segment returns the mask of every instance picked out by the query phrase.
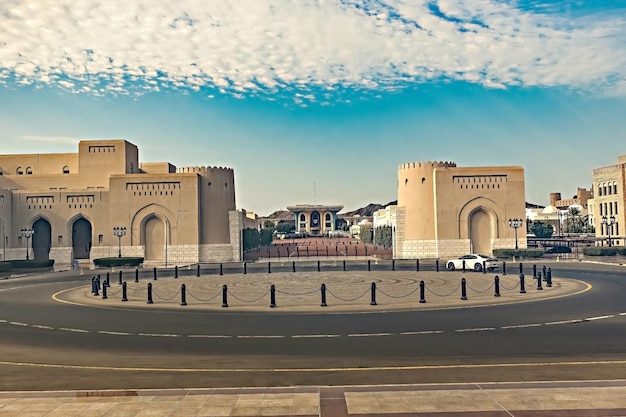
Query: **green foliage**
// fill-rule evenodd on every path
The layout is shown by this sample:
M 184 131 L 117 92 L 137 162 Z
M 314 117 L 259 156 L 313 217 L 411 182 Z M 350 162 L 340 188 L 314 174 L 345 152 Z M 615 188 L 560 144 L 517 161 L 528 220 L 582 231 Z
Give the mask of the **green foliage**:
M 5 272 L 10 272 L 11 270 L 11 262 L 9 261 L 2 261 L 4 262 L 0 262 L 0 273 Z
M 107 258 L 100 258 L 94 259 L 94 265 L 97 267 L 110 267 L 135 266 L 139 266 L 143 263 L 144 259 L 143 257 L 109 257 Z
M 493 249 L 493 255 L 498 258 L 539 258 L 543 257 L 544 253 L 542 250 L 536 249 Z
M 392 226 L 387 225 L 383 226 L 376 227 L 375 240 L 374 244 L 380 246 L 387 248 L 392 246 L 393 233 Z
M 263 229 L 267 229 L 272 230 L 274 229 L 274 223 L 270 220 L 265 220 L 263 224 Z
M 616 246 L 608 247 L 604 247 L 596 246 L 594 247 L 587 247 L 583 248 L 583 254 L 589 256 L 609 256 L 622 255 L 626 255 L 626 247 L 614 247 Z
M 289 233 L 294 231 L 296 227 L 292 224 L 285 222 L 281 221 L 276 225 L 275 230 L 279 233 Z
M 550 238 L 554 231 L 551 225 L 548 223 L 540 221 L 533 221 L 530 230 L 538 238 Z
M 54 260 L 10 260 L 10 262 L 12 269 L 28 269 L 45 268 L 49 268 L 54 266 Z
M 243 250 L 245 251 L 262 246 L 269 245 L 273 239 L 273 235 L 272 230 L 268 229 L 263 229 L 260 231 L 256 229 L 252 228 L 248 228 L 243 230 Z
M 362 243 L 367 244 L 371 244 L 373 241 L 373 229 L 371 225 L 360 225 L 359 237 Z

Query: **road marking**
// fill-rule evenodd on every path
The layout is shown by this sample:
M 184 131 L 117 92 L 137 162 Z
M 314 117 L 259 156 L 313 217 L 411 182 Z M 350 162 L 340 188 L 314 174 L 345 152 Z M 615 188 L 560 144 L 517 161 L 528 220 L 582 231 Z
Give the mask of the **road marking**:
M 544 325 L 548 326 L 553 325 L 570 324 L 575 323 L 580 323 L 584 321 L 585 320 L 579 319 L 574 319 L 570 320 L 565 320 L 561 321 L 549 322 L 544 323 Z
M 442 369 L 461 369 L 514 368 L 555 366 L 594 366 L 603 365 L 607 366 L 626 365 L 626 360 L 602 361 L 541 362 L 501 363 L 471 364 L 433 365 L 380 366 L 366 367 L 322 368 L 154 368 L 101 366 L 89 365 L 74 365 L 22 362 L 0 361 L 0 365 L 11 366 L 89 370 L 101 370 L 135 372 L 160 372 L 183 373 L 221 373 L 225 372 L 236 373 L 264 372 L 271 373 L 279 372 L 284 373 L 343 372 L 400 371 L 408 371 Z
M 415 331 L 403 332 L 399 334 L 402 335 L 414 335 L 433 334 L 437 334 L 444 333 L 444 331 L 442 330 L 432 330 L 430 331 Z
M 67 328 L 59 328 L 59 330 L 64 331 L 74 332 L 79 333 L 88 333 L 91 331 L 81 329 Z
M 193 338 L 232 338 L 232 336 L 224 335 L 189 335 L 186 337 Z
M 615 316 L 613 315 L 605 315 L 603 316 L 599 316 L 587 318 L 583 319 L 586 321 L 591 321 L 605 319 L 609 318 L 613 318 Z
M 238 335 L 237 338 L 246 339 L 250 338 L 251 339 L 257 338 L 264 339 L 268 339 L 283 338 L 286 336 L 280 335 Z
M 173 334 L 165 334 L 147 333 L 138 333 L 138 336 L 157 337 L 173 337 L 171 338 L 181 337 L 181 335 Z
M 544 325 L 541 323 L 535 323 L 531 324 L 526 324 L 518 325 L 504 326 L 500 328 L 502 329 L 510 329 L 523 328 L 534 327 L 538 327 Z
M 0 323 L 7 323 L 7 320 L 0 320 Z
M 28 327 L 29 325 L 25 323 L 17 322 L 9 322 L 9 324 L 19 326 Z
M 495 330 L 495 328 L 493 327 L 486 327 L 484 328 L 477 328 L 459 329 L 455 330 L 455 332 L 469 332 L 484 331 L 488 331 Z
M 36 328 L 50 330 L 54 330 L 54 328 L 50 326 L 42 325 L 31 325 L 31 327 Z
M 346 336 L 351 337 L 370 337 L 387 336 L 391 336 L 394 334 L 392 333 L 366 333 L 364 334 L 349 334 Z
M 322 334 L 318 334 L 316 335 L 293 335 L 290 337 L 295 338 L 333 338 L 340 337 L 340 335 L 334 334 L 328 334 L 324 335 Z
M 621 316 L 626 316 L 626 312 L 622 313 L 618 314 Z
M 129 336 L 134 334 L 132 333 L 123 332 L 107 331 L 98 331 L 99 334 L 116 335 Z

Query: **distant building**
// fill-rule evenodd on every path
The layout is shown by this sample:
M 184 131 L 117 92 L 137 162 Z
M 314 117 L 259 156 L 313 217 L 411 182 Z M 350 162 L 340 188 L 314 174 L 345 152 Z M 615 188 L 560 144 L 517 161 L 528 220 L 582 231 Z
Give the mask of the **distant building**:
M 550 193 L 550 205 L 555 207 L 561 210 L 566 210 L 570 207 L 574 205 L 578 205 L 586 210 L 588 205 L 588 200 L 593 199 L 593 190 L 588 190 L 584 188 L 577 188 L 577 193 L 573 198 L 569 199 L 562 199 L 561 194 L 557 192 L 553 193 Z
M 593 181 L 594 199 L 589 201 L 590 211 L 591 215 L 590 220 L 595 228 L 596 237 L 603 239 L 600 244 L 605 245 L 609 244 L 608 238 L 610 232 L 612 245 L 620 246 L 625 244 L 624 229 L 626 222 L 626 217 L 625 213 L 626 203 L 626 154 L 618 157 L 617 164 L 593 169 Z M 614 219 L 614 223 L 610 225 L 612 219 Z M 607 224 L 602 223 L 604 218 Z
M 57 265 L 70 265 L 73 260 L 88 264 L 95 258 L 121 255 L 144 257 L 146 264 L 184 264 L 213 261 L 241 260 L 241 229 L 253 222 L 246 213 L 235 209 L 234 173 L 231 168 L 205 167 L 176 167 L 168 163 L 140 163 L 138 147 L 124 140 L 80 141 L 77 153 L 0 155 L 0 218 L 3 240 L 2 259 L 24 259 L 27 252 L 32 259 L 54 259 Z M 113 233 L 113 227 L 125 228 L 126 234 L 119 239 Z M 27 240 L 20 230 L 33 228 L 33 237 Z
M 338 218 L 337 213 L 344 208 L 340 205 L 319 205 L 305 204 L 285 207 L 294 214 L 295 224 L 295 232 L 301 234 L 315 236 L 320 236 L 337 230 L 336 224 Z
M 413 162 L 400 165 L 398 172 L 398 199 L 395 218 L 396 225 L 393 239 L 394 257 L 402 259 L 454 257 L 468 252 L 490 254 L 495 248 L 515 248 L 515 230 L 509 226 L 508 220 L 514 218 L 525 219 L 525 184 L 523 167 L 514 166 L 488 167 L 458 167 L 452 162 Z M 523 226 L 517 230 L 519 248 L 526 248 L 526 228 Z

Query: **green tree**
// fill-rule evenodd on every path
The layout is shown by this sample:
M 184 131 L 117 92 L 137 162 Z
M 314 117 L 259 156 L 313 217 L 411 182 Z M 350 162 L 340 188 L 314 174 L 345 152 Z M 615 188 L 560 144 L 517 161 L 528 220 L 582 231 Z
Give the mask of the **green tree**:
M 387 225 L 383 226 L 380 226 L 376 228 L 375 240 L 375 244 L 386 248 L 392 246 L 392 242 L 393 236 L 392 226 Z
M 276 225 L 275 230 L 279 233 L 289 233 L 294 231 L 295 227 L 295 226 L 287 222 L 281 221 Z
M 553 227 L 549 223 L 540 221 L 534 221 L 531 226 L 531 232 L 535 234 L 536 237 L 541 238 L 550 238 L 554 232 Z
M 360 228 L 359 233 L 359 237 L 362 243 L 367 244 L 368 244 L 372 243 L 373 239 L 373 229 L 371 225 L 361 225 Z
M 274 223 L 270 220 L 265 220 L 263 224 L 263 229 L 267 229 L 272 230 L 274 229 Z

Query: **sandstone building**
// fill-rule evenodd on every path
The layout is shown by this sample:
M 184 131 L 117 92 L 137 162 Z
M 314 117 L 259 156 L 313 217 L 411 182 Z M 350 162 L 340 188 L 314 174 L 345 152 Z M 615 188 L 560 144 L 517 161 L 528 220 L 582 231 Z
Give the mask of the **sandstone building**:
M 610 245 L 621 246 L 625 243 L 625 234 L 624 227 L 626 224 L 626 216 L 624 211 L 626 207 L 626 154 L 618 157 L 617 164 L 598 168 L 593 170 L 593 200 L 589 200 L 590 223 L 595 227 L 596 238 L 601 238 L 600 245 L 606 246 L 609 245 L 609 233 L 611 237 Z M 603 223 L 603 217 L 605 220 L 607 224 Z
M 395 227 L 393 239 L 394 257 L 402 259 L 454 257 L 466 253 L 491 254 L 494 248 L 515 248 L 515 230 L 509 226 L 509 219 L 518 218 L 525 221 L 525 184 L 523 167 L 514 166 L 490 167 L 458 167 L 452 162 L 413 162 L 400 165 L 398 172 L 398 199 L 395 211 Z M 519 248 L 526 248 L 526 229 L 524 225 L 517 230 Z
M 300 205 L 290 206 L 286 209 L 294 214 L 295 222 L 295 230 L 297 233 L 315 236 L 325 235 L 336 230 L 337 214 L 344 207 L 340 205 L 333 205 L 304 204 Z
M 213 167 L 176 167 L 169 163 L 140 163 L 138 147 L 124 140 L 80 141 L 77 153 L 0 155 L 0 221 L 3 240 L 2 259 L 25 259 L 27 250 L 32 259 L 54 259 L 57 265 L 70 265 L 73 259 L 86 263 L 95 258 L 117 256 L 120 249 L 123 256 L 143 256 L 147 264 L 184 264 L 200 262 L 241 260 L 241 230 L 246 224 L 246 213 L 235 209 L 234 173 L 232 169 Z M 23 228 L 33 228 L 34 234 L 28 243 L 21 234 Z M 113 233 L 113 227 L 126 227 L 126 234 L 119 240 Z

